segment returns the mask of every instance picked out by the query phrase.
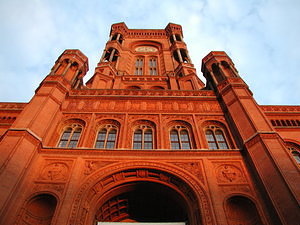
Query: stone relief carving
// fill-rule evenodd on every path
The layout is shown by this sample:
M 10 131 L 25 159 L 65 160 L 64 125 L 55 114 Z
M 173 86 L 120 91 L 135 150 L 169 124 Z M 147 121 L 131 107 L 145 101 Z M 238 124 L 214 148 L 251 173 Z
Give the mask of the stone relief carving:
M 196 163 L 194 162 L 179 163 L 175 162 L 177 163 L 172 163 L 190 172 L 196 176 L 200 179 L 203 184 L 204 182 L 204 178 L 202 170 L 201 163 L 197 162 Z
M 41 173 L 40 177 L 38 177 L 42 180 L 53 181 L 66 181 L 68 177 L 69 168 L 68 167 L 65 163 L 59 162 L 53 162 L 55 163 L 51 163 L 45 166 Z
M 84 175 L 89 175 L 100 168 L 110 164 L 114 162 L 108 161 L 99 161 L 87 160 L 85 163 Z
M 86 111 L 86 110 L 93 111 L 97 111 L 100 109 L 103 111 L 114 111 L 121 112 L 125 109 L 132 112 L 141 111 L 147 111 L 152 110 L 168 112 L 178 111 L 179 112 L 183 111 L 190 112 L 196 111 L 199 112 L 221 112 L 221 109 L 218 103 L 213 101 L 209 102 L 202 102 L 204 101 L 199 102 L 194 99 L 188 103 L 179 100 L 175 101 L 163 101 L 159 99 L 155 101 L 151 100 L 145 101 L 139 99 L 135 100 L 108 100 L 102 99 L 104 100 L 96 100 L 98 101 L 92 100 L 83 100 L 78 103 L 73 100 L 69 100 L 69 103 L 65 103 L 65 107 L 67 110 Z M 150 95 L 154 93 L 148 93 Z
M 233 165 L 228 164 L 224 164 L 218 167 L 217 166 L 216 173 L 217 181 L 220 183 L 235 183 L 244 182 L 246 181 L 244 176 L 241 170 L 237 167 Z

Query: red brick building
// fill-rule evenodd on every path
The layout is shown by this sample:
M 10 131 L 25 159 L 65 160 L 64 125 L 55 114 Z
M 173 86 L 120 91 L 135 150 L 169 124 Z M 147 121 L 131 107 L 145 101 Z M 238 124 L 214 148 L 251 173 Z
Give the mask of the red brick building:
M 88 70 L 88 58 L 78 50 L 65 50 L 40 85 L 29 103 L 0 103 L 0 182 L 0 224 L 45 224 L 68 225 L 78 224 L 93 225 L 99 221 L 128 222 L 184 222 L 190 225 L 284 224 L 295 225 L 300 221 L 299 199 L 300 106 L 268 106 L 258 105 L 247 85 L 239 75 L 231 59 L 223 52 L 211 52 L 202 60 L 202 72 L 207 81 L 206 85 L 198 78 L 184 41 L 181 26 L 169 23 L 165 29 L 128 29 L 125 23 L 112 24 L 110 36 L 102 56 L 91 79 L 84 85 L 83 78 Z

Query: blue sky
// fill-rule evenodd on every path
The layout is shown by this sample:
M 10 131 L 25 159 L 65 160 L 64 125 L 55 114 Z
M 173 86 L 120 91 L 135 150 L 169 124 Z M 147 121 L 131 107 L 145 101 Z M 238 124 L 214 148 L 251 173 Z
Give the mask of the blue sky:
M 119 22 L 125 22 L 129 28 L 144 28 L 163 29 L 170 22 L 182 25 L 186 44 L 200 79 L 205 80 L 200 70 L 202 58 L 211 51 L 218 50 L 226 51 L 233 61 L 241 76 L 247 83 L 252 91 L 257 102 L 264 105 L 300 105 L 300 44 L 300 0 L 191 0 L 187 1 L 177 0 L 119 0 L 55 0 L 0 0 L 0 101 L 7 102 L 28 102 L 34 94 L 34 90 L 48 73 L 59 55 L 66 49 L 80 49 L 89 59 L 89 71 L 86 76 L 85 81 L 92 76 L 95 67 L 100 58 L 109 34 L 111 24 Z

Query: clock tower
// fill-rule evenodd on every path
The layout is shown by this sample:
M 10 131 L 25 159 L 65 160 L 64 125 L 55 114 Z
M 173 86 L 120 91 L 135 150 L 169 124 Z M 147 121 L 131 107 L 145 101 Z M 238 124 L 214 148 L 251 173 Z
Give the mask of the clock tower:
M 128 29 L 125 23 L 113 24 L 110 33 L 110 37 L 103 52 L 102 56 L 95 70 L 95 74 L 87 83 L 87 87 L 91 88 L 116 89 L 157 89 L 180 90 L 197 90 L 204 87 L 203 82 L 197 77 L 196 72 L 188 53 L 187 47 L 183 39 L 182 29 L 180 25 L 170 23 L 164 30 L 160 29 L 136 30 Z M 142 76 L 137 78 L 136 74 Z

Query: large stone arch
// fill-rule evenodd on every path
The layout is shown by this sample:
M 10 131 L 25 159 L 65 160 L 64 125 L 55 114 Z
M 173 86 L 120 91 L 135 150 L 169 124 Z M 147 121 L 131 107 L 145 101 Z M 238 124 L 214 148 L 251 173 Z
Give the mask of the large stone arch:
M 165 163 L 160 163 L 149 161 L 130 161 L 132 162 L 118 163 L 107 166 L 104 168 L 93 173 L 84 181 L 76 195 L 73 203 L 72 210 L 69 221 L 69 224 L 73 224 L 88 225 L 93 224 L 94 217 L 102 198 L 111 190 L 116 187 L 133 182 L 142 181 L 155 182 L 169 187 L 185 198 L 189 206 L 189 225 L 216 224 L 212 210 L 210 201 L 199 181 L 189 173 L 178 167 Z

